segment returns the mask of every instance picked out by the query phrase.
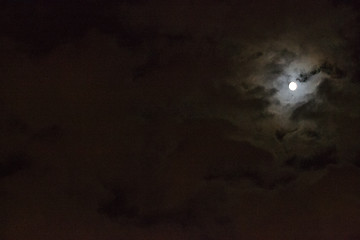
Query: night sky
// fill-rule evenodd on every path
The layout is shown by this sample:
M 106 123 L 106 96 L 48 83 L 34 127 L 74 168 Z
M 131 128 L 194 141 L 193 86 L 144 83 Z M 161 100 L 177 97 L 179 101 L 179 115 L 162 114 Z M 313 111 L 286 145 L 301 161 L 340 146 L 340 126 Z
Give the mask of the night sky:
M 43 0 L 1 0 L 0 8 L 0 240 L 316 240 L 360 240 L 360 5 L 357 1 L 317 0 L 197 0 L 152 1 L 78 0 L 49 1 Z M 291 92 L 288 86 L 293 80 L 299 88 Z

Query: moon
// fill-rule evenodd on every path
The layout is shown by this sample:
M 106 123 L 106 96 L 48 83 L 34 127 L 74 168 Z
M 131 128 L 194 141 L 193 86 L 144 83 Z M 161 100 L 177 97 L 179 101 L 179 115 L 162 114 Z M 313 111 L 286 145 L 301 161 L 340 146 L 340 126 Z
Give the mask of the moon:
M 291 91 L 295 91 L 297 88 L 297 84 L 295 82 L 291 82 L 290 81 L 289 88 Z

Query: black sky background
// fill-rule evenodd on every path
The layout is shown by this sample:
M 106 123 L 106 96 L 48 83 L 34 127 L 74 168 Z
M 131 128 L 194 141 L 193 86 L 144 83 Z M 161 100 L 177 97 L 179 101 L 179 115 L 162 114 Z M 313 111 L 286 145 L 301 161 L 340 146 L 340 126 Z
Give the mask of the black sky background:
M 359 4 L 355 1 L 284 1 L 236 1 L 232 0 L 182 1 L 94 1 L 16 1 L 0 1 L 0 239 L 8 240 L 83 239 L 125 240 L 154 239 L 160 240 L 295 239 L 360 239 L 360 85 Z M 298 81 L 299 89 L 293 93 L 288 90 L 288 81 Z

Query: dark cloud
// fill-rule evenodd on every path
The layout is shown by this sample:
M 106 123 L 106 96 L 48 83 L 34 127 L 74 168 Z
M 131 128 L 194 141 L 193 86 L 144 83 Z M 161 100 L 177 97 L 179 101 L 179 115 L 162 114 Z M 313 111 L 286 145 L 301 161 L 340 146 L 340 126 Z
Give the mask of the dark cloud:
M 52 142 L 58 140 L 61 136 L 62 130 L 60 126 L 56 125 L 50 125 L 52 126 L 45 127 L 41 129 L 36 133 L 35 132 L 34 138 L 39 141 L 48 142 Z
M 299 77 L 296 79 L 301 82 L 305 82 L 309 80 L 312 77 L 322 72 L 328 75 L 332 78 L 344 78 L 346 75 L 346 73 L 342 70 L 330 63 L 326 62 L 325 62 L 318 67 L 315 67 L 314 69 L 309 72 L 305 73 L 300 73 Z
M 310 139 L 319 140 L 321 137 L 320 133 L 316 131 L 310 129 L 306 129 L 302 134 L 306 137 Z
M 21 48 L 29 53 L 38 55 L 50 51 L 60 44 L 62 44 L 83 36 L 92 28 L 105 28 L 110 19 L 114 19 L 111 15 L 113 6 L 116 5 L 114 1 L 108 1 L 101 3 L 94 1 L 75 1 L 73 2 L 67 1 L 60 3 L 49 3 L 45 1 L 39 1 L 35 0 L 30 2 L 12 1 L 2 1 L 2 21 L 1 25 L 4 33 L 15 41 L 19 42 Z
M 23 122 L 19 119 L 13 116 L 9 116 L 5 113 L 4 115 L 3 113 L 3 118 L 1 119 L 2 123 L 1 122 L 2 131 L 4 135 L 22 135 L 27 133 L 29 129 L 29 126 L 25 123 Z
M 336 149 L 334 146 L 315 154 L 312 157 L 308 158 L 303 158 L 295 156 L 291 158 L 286 161 L 286 165 L 303 170 L 317 170 L 325 168 L 327 165 L 332 164 L 336 164 L 337 162 Z
M 109 218 L 117 218 L 121 217 L 132 218 L 137 216 L 138 215 L 138 211 L 136 207 L 131 205 L 125 191 L 120 189 L 112 190 L 113 198 L 105 203 L 99 208 L 99 212 L 102 213 L 106 214 Z
M 322 117 L 324 113 L 325 110 L 323 108 L 320 103 L 319 103 L 314 99 L 304 103 L 300 104 L 297 108 L 296 107 L 292 113 L 291 118 L 294 121 L 305 120 L 309 119 L 312 120 L 316 120 Z
M 358 153 L 357 153 L 354 164 L 358 167 L 360 167 L 360 152 Z
M 19 172 L 20 171 L 25 170 L 29 168 L 31 163 L 29 157 L 24 153 L 12 153 L 2 157 L 0 164 L 0 178 L 11 176 Z
M 287 135 L 297 131 L 298 129 L 296 128 L 294 129 L 277 129 L 275 132 L 275 136 L 278 141 L 282 142 L 286 136 Z
M 276 138 L 280 141 L 282 141 L 285 136 L 287 133 L 284 131 L 280 130 L 276 130 L 275 134 Z
M 296 180 L 296 176 L 292 174 L 288 174 L 280 175 L 280 174 L 274 178 L 269 177 L 267 173 L 261 172 L 257 172 L 249 170 L 245 171 L 240 171 L 232 173 L 233 174 L 213 175 L 211 174 L 205 177 L 206 180 L 212 181 L 216 180 L 233 182 L 240 181 L 247 181 L 251 182 L 254 186 L 264 189 L 272 189 L 287 185 L 295 180 Z

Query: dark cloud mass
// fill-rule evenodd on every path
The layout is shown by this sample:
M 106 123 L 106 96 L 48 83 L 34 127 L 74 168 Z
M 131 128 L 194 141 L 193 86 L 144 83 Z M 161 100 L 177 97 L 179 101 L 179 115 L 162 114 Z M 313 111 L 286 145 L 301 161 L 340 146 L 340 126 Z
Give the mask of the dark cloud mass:
M 30 239 L 45 240 L 52 239 L 155 240 L 314 239 L 360 239 L 360 91 L 359 4 L 355 1 L 284 1 L 230 1 L 111 1 L 80 0 L 72 1 L 0 1 L 0 112 L 0 239 L 9 240 Z M 298 86 L 297 91 L 289 91 L 288 84 L 294 80 Z

